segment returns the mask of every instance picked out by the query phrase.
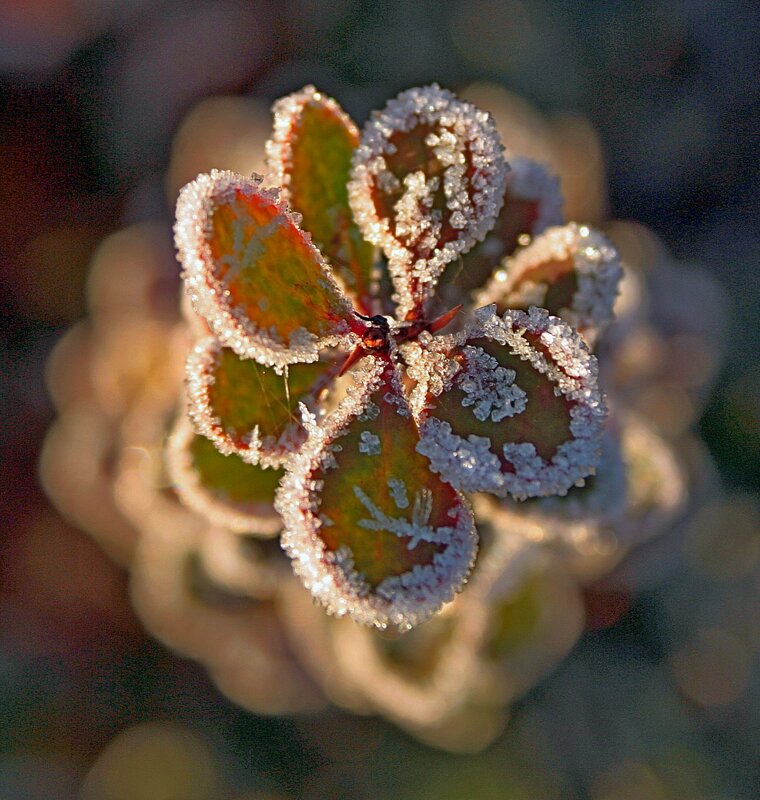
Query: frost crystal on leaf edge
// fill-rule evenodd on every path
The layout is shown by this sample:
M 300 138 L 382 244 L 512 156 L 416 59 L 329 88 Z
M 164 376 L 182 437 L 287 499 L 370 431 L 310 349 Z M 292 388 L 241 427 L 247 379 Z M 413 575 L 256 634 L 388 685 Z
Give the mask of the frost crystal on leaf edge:
M 503 472 L 497 455 L 490 450 L 490 439 L 470 434 L 467 439 L 454 433 L 449 423 L 436 419 L 422 403 L 428 391 L 422 387 L 415 387 L 415 403 L 413 410 L 420 424 L 421 436 L 417 450 L 430 459 L 432 468 L 461 491 L 487 491 L 502 497 L 510 494 L 517 499 L 565 493 L 576 483 L 594 472 L 599 458 L 599 445 L 606 408 L 597 383 L 597 362 L 578 333 L 558 318 L 532 306 L 528 312 L 510 311 L 499 317 L 492 305 L 474 311 L 472 322 L 461 332 L 433 340 L 432 347 L 439 352 L 446 353 L 470 340 L 485 337 L 508 347 L 513 354 L 526 361 L 555 384 L 555 392 L 574 402 L 570 415 L 571 439 L 561 444 L 549 463 L 540 457 L 531 443 L 504 445 L 504 457 L 516 466 L 516 473 Z M 538 335 L 551 360 L 532 346 L 523 336 L 527 330 Z
M 281 520 L 270 503 L 268 513 L 263 502 L 261 513 L 246 512 L 235 507 L 233 503 L 219 500 L 203 486 L 196 471 L 193 466 L 189 450 L 189 446 L 196 433 L 188 419 L 180 412 L 167 442 L 165 456 L 167 469 L 174 488 L 186 506 L 210 521 L 212 524 L 233 532 L 255 535 L 259 538 L 266 538 L 276 536 L 282 527 Z

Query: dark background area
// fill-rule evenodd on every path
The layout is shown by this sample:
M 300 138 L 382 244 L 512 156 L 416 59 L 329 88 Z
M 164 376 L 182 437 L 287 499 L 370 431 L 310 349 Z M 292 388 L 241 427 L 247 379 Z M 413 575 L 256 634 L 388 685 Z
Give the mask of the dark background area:
M 84 314 L 84 279 L 96 243 L 128 221 L 173 218 L 162 184 L 173 134 L 186 112 L 206 94 L 245 93 L 270 100 L 310 82 L 336 97 L 359 122 L 401 89 L 435 80 L 455 91 L 477 79 L 501 84 L 545 111 L 583 114 L 599 132 L 607 165 L 610 218 L 639 220 L 660 235 L 680 261 L 700 263 L 712 273 L 729 297 L 729 333 L 725 361 L 699 427 L 729 491 L 756 492 L 760 475 L 760 180 L 760 5 L 754 2 L 500 2 L 496 0 L 400 2 L 156 2 L 152 0 L 1 0 L 0 15 L 0 484 L 2 495 L 0 611 L 0 798 L 71 798 L 107 742 L 134 723 L 170 719 L 192 732 L 213 763 L 217 784 L 199 798 L 310 797 L 533 797 L 534 776 L 563 770 L 576 796 L 635 798 L 590 791 L 588 775 L 568 757 L 568 764 L 530 763 L 524 741 L 582 659 L 602 659 L 613 690 L 637 679 L 640 660 L 657 660 L 663 646 L 662 589 L 646 591 L 615 626 L 586 636 L 568 663 L 521 702 L 506 737 L 480 757 L 453 757 L 426 748 L 381 722 L 332 713 L 317 719 L 260 719 L 235 708 L 217 694 L 200 666 L 174 657 L 143 633 L 127 601 L 126 578 L 86 536 L 60 522 L 36 481 L 38 450 L 54 413 L 43 383 L 45 360 L 61 333 Z M 757 773 L 758 663 L 755 654 L 748 692 L 715 716 L 685 704 L 684 718 L 700 722 L 698 750 L 711 772 L 706 798 L 750 798 Z M 573 739 L 572 721 L 544 721 L 543 734 Z

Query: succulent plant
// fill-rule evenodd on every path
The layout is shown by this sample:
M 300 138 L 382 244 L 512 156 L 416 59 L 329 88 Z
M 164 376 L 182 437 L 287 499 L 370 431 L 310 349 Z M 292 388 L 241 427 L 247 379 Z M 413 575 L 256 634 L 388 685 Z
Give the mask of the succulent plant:
M 704 397 L 706 339 L 693 317 L 682 315 L 671 293 L 647 297 L 655 281 L 675 282 L 696 307 L 710 307 L 714 299 L 694 271 L 675 268 L 640 225 L 609 225 L 619 241 L 637 240 L 630 252 L 655 254 L 655 263 L 635 261 L 623 274 L 615 246 L 590 226 L 564 222 L 559 180 L 537 163 L 502 149 L 489 117 L 434 86 L 405 93 L 370 120 L 362 136 L 335 103 L 309 87 L 277 103 L 266 180 L 220 171 L 202 175 L 181 191 L 176 232 L 188 291 L 177 306 L 176 267 L 164 223 L 135 225 L 110 237 L 95 255 L 89 286 L 91 316 L 65 335 L 49 362 L 49 383 L 60 414 L 46 441 L 40 469 L 45 487 L 59 508 L 130 570 L 132 602 L 148 630 L 172 648 L 205 664 L 219 688 L 239 704 L 263 714 L 315 710 L 328 700 L 358 713 L 379 712 L 424 740 L 453 751 L 480 749 L 505 725 L 506 707 L 566 656 L 583 630 L 589 584 L 607 577 L 627 552 L 668 526 L 684 505 L 686 477 L 672 445 L 694 447 L 685 430 Z M 466 171 L 435 182 L 458 157 L 441 149 L 448 124 L 457 134 L 481 137 L 485 186 L 465 146 Z M 235 155 L 242 170 L 257 168 L 268 130 L 240 131 L 240 137 L 260 144 Z M 188 161 L 192 146 L 173 158 L 170 173 L 194 174 L 212 164 Z M 427 240 L 409 238 L 411 214 L 425 187 L 432 193 L 417 208 Z M 592 349 L 598 354 L 610 411 L 606 419 Z M 398 171 L 375 186 L 384 162 Z M 464 186 L 450 210 L 445 193 Z M 463 211 L 464 227 L 452 226 L 455 210 Z M 304 582 L 332 614 L 314 604 Z M 431 130 L 414 139 L 422 118 Z M 593 589 L 594 603 L 604 602 L 604 589 Z
M 408 629 L 430 618 L 464 586 L 477 552 L 476 522 L 465 493 L 485 492 L 519 500 L 563 494 L 595 473 L 606 411 L 589 345 L 610 319 L 621 271 L 617 252 L 602 235 L 582 226 L 547 227 L 558 220 L 559 188 L 540 165 L 519 158 L 512 171 L 491 117 L 436 85 L 405 91 L 370 118 L 361 135 L 337 103 L 310 87 L 278 101 L 267 153 L 273 186 L 266 187 L 263 178 L 220 171 L 203 174 L 182 189 L 177 206 L 176 243 L 198 330 L 208 329 L 193 348 L 187 367 L 188 412 L 198 437 L 177 433 L 170 446 L 172 474 L 187 502 L 224 525 L 268 536 L 279 528 L 266 504 L 281 474 L 273 506 L 283 519 L 282 545 L 303 583 L 330 613 L 381 628 Z M 507 252 L 531 237 L 537 237 L 491 278 L 480 296 L 471 292 L 498 266 L 487 254 Z

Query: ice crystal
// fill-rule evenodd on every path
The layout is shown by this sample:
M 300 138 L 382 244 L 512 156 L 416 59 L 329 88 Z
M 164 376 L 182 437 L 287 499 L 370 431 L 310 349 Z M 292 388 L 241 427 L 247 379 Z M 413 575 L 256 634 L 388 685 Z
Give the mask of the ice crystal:
M 481 422 L 490 419 L 496 422 L 523 412 L 527 405 L 527 394 L 515 384 L 516 372 L 500 366 L 497 360 L 486 353 L 481 347 L 464 346 L 463 351 L 467 367 L 463 377 L 459 380 L 459 386 L 467 396 L 462 401 L 462 406 L 474 406 L 473 413 Z
M 474 301 L 479 304 L 496 303 L 500 309 L 517 308 L 526 309 L 533 305 L 547 308 L 583 333 L 592 343 L 613 317 L 613 308 L 622 274 L 619 255 L 614 247 L 602 234 L 587 226 L 572 224 L 550 228 L 504 262 Z
M 360 435 L 359 450 L 361 452 L 370 455 L 377 455 L 381 453 L 380 441 L 379 437 L 367 431 L 363 431 Z

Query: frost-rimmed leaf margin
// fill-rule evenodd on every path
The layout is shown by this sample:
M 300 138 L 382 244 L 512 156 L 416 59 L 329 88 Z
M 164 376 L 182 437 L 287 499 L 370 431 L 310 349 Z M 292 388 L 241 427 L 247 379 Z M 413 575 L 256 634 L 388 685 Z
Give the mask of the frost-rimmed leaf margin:
M 564 199 L 561 191 L 559 178 L 551 173 L 545 165 L 523 156 L 512 155 L 507 149 L 506 156 L 510 169 L 506 177 L 506 186 L 502 206 L 492 228 L 481 243 L 474 246 L 465 256 L 461 264 L 456 262 L 449 264 L 440 278 L 436 293 L 443 296 L 448 304 L 459 303 L 464 295 L 479 291 L 492 274 L 502 258 L 514 252 L 520 244 L 524 244 L 550 227 L 565 224 L 563 211 Z M 470 306 L 475 307 L 486 304 L 476 299 Z
M 512 155 L 507 151 L 506 157 L 512 169 L 507 176 L 505 194 L 513 197 L 518 200 L 535 202 L 537 212 L 529 232 L 530 236 L 536 236 L 548 228 L 562 224 L 565 218 L 563 212 L 564 201 L 559 178 L 548 170 L 545 164 L 523 156 Z
M 528 312 L 508 311 L 500 318 L 494 304 L 476 310 L 462 331 L 446 336 L 430 337 L 401 347 L 402 356 L 415 371 L 418 384 L 413 391 L 411 407 L 420 427 L 421 438 L 417 450 L 431 461 L 432 468 L 457 489 L 467 492 L 488 492 L 501 497 L 510 495 L 519 500 L 531 497 L 566 494 L 571 487 L 594 473 L 598 463 L 606 406 L 598 385 L 598 365 L 581 336 L 560 319 L 532 306 Z M 449 370 L 442 381 L 439 374 L 440 366 L 429 368 L 424 365 L 432 357 L 438 361 L 456 347 L 463 347 L 468 341 L 482 337 L 509 348 L 511 354 L 525 361 L 555 384 L 554 393 L 572 403 L 569 428 L 572 438 L 560 444 L 550 462 L 541 457 L 532 443 L 504 445 L 504 458 L 514 466 L 515 473 L 503 472 L 498 456 L 490 450 L 491 440 L 475 435 L 465 438 L 453 432 L 450 423 L 436 419 L 426 400 L 429 393 L 435 396 L 452 389 L 459 370 Z M 526 332 L 539 338 L 544 353 L 540 351 L 525 338 Z
M 311 233 L 334 270 L 334 278 L 346 283 L 349 289 L 347 293 L 354 295 L 364 313 L 370 314 L 378 287 L 378 277 L 374 267 L 375 247 L 361 237 L 348 204 L 347 187 L 349 162 L 344 181 L 340 182 L 340 195 L 345 204 L 346 217 L 344 221 L 346 230 L 330 230 L 329 241 L 321 241 L 316 230 L 311 228 L 310 223 L 315 222 L 296 201 L 293 170 L 294 154 L 293 133 L 307 106 L 317 107 L 331 116 L 345 136 L 352 153 L 358 145 L 360 136 L 357 126 L 336 100 L 328 96 L 312 85 L 306 85 L 301 89 L 277 100 L 272 107 L 274 121 L 272 137 L 266 143 L 268 179 L 279 188 L 281 198 L 303 215 L 303 225 Z M 335 261 L 336 250 L 347 249 L 353 258 L 342 264 Z M 323 215 L 332 211 L 323 199 L 320 204 Z
M 314 597 L 335 617 L 349 616 L 357 622 L 383 630 L 391 626 L 403 632 L 429 619 L 462 588 L 473 566 L 477 552 L 477 535 L 471 508 L 463 496 L 457 492 L 458 508 L 456 525 L 450 528 L 445 550 L 434 555 L 432 565 L 418 566 L 399 576 L 386 578 L 373 590 L 354 568 L 350 553 L 329 552 L 318 533 L 321 526 L 317 496 L 321 486 L 311 477 L 324 467 L 333 455 L 329 446 L 349 424 L 365 412 L 373 394 L 381 385 L 388 366 L 387 357 L 368 355 L 352 372 L 353 385 L 335 410 L 319 422 L 305 406 L 301 406 L 302 422 L 308 433 L 307 440 L 289 462 L 275 498 L 275 507 L 283 519 L 282 548 L 292 560 L 294 571 Z M 393 374 L 394 396 L 390 401 L 402 415 L 411 417 L 397 368 Z
M 347 115 L 337 101 L 321 92 L 313 85 L 309 84 L 297 91 L 276 100 L 272 108 L 274 120 L 272 137 L 266 143 L 268 178 L 279 188 L 282 199 L 289 203 L 289 189 L 291 178 L 288 168 L 292 161 L 292 144 L 290 134 L 294 123 L 308 103 L 317 103 L 335 116 L 358 143 L 359 131 L 352 119 Z
M 338 346 L 349 351 L 359 340 L 352 331 L 353 311 L 350 301 L 339 286 L 318 248 L 311 242 L 311 236 L 300 228 L 300 217 L 281 201 L 277 188 L 262 188 L 263 177 L 255 173 L 248 177 L 229 171 L 212 170 L 199 176 L 181 189 L 177 203 L 175 230 L 175 242 L 182 265 L 185 286 L 196 312 L 204 318 L 220 341 L 244 358 L 251 358 L 281 373 L 290 363 L 308 363 L 318 360 L 320 350 Z M 343 316 L 333 334 L 320 337 L 302 327 L 297 328 L 289 334 L 289 341 L 286 345 L 275 332 L 261 329 L 242 311 L 231 306 L 228 291 L 223 283 L 214 276 L 214 260 L 208 242 L 215 202 L 233 202 L 238 191 L 246 198 L 258 197 L 275 208 L 279 217 L 291 227 L 314 260 L 315 266 L 326 289 L 333 294 Z
M 285 428 L 279 437 L 268 435 L 261 436 L 258 424 L 253 426 L 250 431 L 238 438 L 234 438 L 225 428 L 220 418 L 215 414 L 210 397 L 210 391 L 215 382 L 215 369 L 220 355 L 225 346 L 212 335 L 198 341 L 187 356 L 186 367 L 186 379 L 187 413 L 196 431 L 212 441 L 223 455 L 237 454 L 247 463 L 264 467 L 281 467 L 303 441 L 304 433 L 301 425 L 297 418 Z M 310 393 L 300 398 L 309 406 L 316 406 L 318 393 L 329 381 L 330 375 L 326 367 L 325 382 L 315 381 Z M 283 380 L 287 382 L 289 367 L 298 368 L 298 363 L 284 369 Z M 269 369 L 261 364 L 260 369 Z
M 374 112 L 364 127 L 360 144 L 354 154 L 351 176 L 348 186 L 349 200 L 356 222 L 367 240 L 382 248 L 389 261 L 388 268 L 395 290 L 394 300 L 398 305 L 397 315 L 400 319 L 418 307 L 434 292 L 437 280 L 446 265 L 487 235 L 501 208 L 509 166 L 503 157 L 503 146 L 492 117 L 435 84 L 406 90 L 390 101 L 382 111 Z M 456 150 L 449 157 L 443 184 L 450 218 L 445 223 L 460 230 L 459 237 L 441 244 L 437 241 L 426 256 L 417 258 L 408 245 L 399 238 L 398 229 L 392 230 L 389 218 L 380 216 L 374 197 L 375 192 L 385 182 L 398 180 L 386 168 L 385 157 L 396 151 L 390 140 L 392 134 L 411 131 L 421 124 L 454 133 Z M 424 171 L 408 172 L 403 181 L 410 181 L 398 205 L 407 200 L 419 210 L 423 192 L 434 191 L 425 182 Z M 434 223 L 429 213 L 413 228 L 416 239 Z M 470 157 L 474 175 L 464 175 L 465 150 Z M 450 223 L 455 214 L 459 215 L 456 226 Z M 429 145 L 432 155 L 437 145 Z
M 204 486 L 197 471 L 194 467 L 190 450 L 191 443 L 197 434 L 189 420 L 183 413 L 179 413 L 168 439 L 165 450 L 166 467 L 174 488 L 184 505 L 209 520 L 212 524 L 233 532 L 250 534 L 259 538 L 270 538 L 276 536 L 281 529 L 282 525 L 279 515 L 274 510 L 273 502 L 268 504 L 262 503 L 258 513 L 245 511 L 232 501 L 226 501 L 216 496 Z M 226 456 L 234 459 L 235 454 Z
M 623 272 L 620 257 L 616 248 L 602 233 L 592 227 L 571 222 L 563 226 L 551 227 L 511 257 L 505 259 L 481 292 L 474 297 L 476 305 L 496 304 L 500 308 L 527 307 L 531 305 L 546 307 L 582 333 L 591 345 L 614 317 L 614 306 Z M 573 276 L 576 286 L 573 292 L 570 286 L 570 304 L 555 308 L 545 302 L 552 285 L 545 280 L 531 281 L 526 275 L 549 263 L 567 264 L 567 268 L 559 275 L 560 279 Z

